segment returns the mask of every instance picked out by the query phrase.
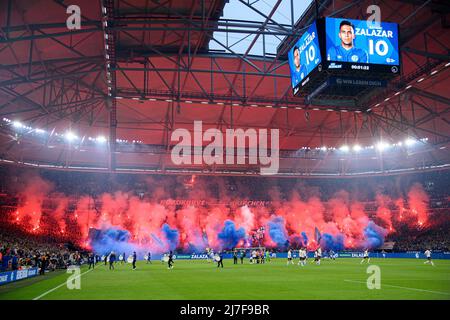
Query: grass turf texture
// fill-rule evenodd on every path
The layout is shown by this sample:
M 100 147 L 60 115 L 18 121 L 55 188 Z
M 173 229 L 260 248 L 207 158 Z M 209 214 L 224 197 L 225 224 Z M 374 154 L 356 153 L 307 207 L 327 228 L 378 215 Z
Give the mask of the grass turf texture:
M 296 264 L 286 266 L 286 259 L 275 259 L 271 263 L 250 265 L 247 260 L 243 264 L 233 265 L 231 260 L 224 260 L 224 269 L 218 269 L 215 264 L 204 261 L 186 260 L 175 261 L 174 269 L 168 270 L 166 265 L 157 260 L 150 264 L 139 261 L 136 270 L 131 270 L 131 265 L 117 263 L 115 270 L 111 271 L 102 264 L 98 264 L 94 270 L 85 274 L 87 267 L 81 267 L 81 290 L 68 290 L 64 282 L 71 275 L 64 273 L 41 276 L 39 281 L 32 279 L 21 280 L 21 284 L 10 284 L 0 287 L 0 300 L 19 299 L 31 300 L 61 285 L 60 287 L 41 297 L 42 300 L 49 299 L 77 300 L 92 299 L 141 299 L 174 300 L 182 299 L 216 300 L 241 299 L 246 300 L 273 299 L 277 300 L 330 299 L 336 300 L 349 299 L 365 300 L 386 299 L 429 299 L 450 300 L 450 260 L 435 260 L 436 267 L 423 264 L 423 260 L 409 259 L 371 259 L 371 265 L 378 265 L 381 270 L 381 289 L 369 290 L 366 285 L 367 278 L 371 275 L 366 273 L 367 264 L 360 265 L 360 259 L 345 258 L 334 261 L 323 260 L 320 266 L 313 264 L 310 258 L 308 265 L 302 268 Z

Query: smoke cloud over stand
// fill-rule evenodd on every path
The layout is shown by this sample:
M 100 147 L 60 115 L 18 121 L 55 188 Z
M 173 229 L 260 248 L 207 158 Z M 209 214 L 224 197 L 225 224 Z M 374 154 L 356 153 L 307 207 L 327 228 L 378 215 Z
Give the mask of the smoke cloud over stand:
M 366 212 L 366 204 L 351 197 L 344 189 L 324 201 L 317 189 L 302 186 L 285 195 L 275 186 L 268 186 L 264 196 L 271 203 L 265 206 L 229 205 L 234 200 L 249 200 L 237 192 L 231 192 L 223 180 L 215 178 L 214 185 L 203 180 L 193 178 L 184 186 L 185 177 L 165 180 L 147 178 L 145 182 L 151 191 L 142 199 L 134 192 L 119 191 L 92 195 L 86 194 L 75 197 L 57 191 L 56 185 L 36 175 L 25 179 L 26 183 L 18 188 L 20 199 L 18 209 L 10 215 L 11 222 L 22 226 L 31 233 L 51 234 L 69 239 L 79 245 L 101 253 L 113 250 L 119 252 L 124 251 L 128 253 L 132 251 L 161 253 L 173 250 L 180 252 L 199 252 L 208 247 L 219 250 L 252 245 L 252 235 L 262 227 L 265 235 L 259 244 L 271 248 L 285 249 L 289 246 L 297 248 L 303 246 L 313 249 L 320 245 L 325 250 L 376 248 L 382 245 L 388 235 L 394 232 L 399 222 L 413 228 L 420 226 L 426 227 L 428 220 L 428 196 L 419 184 L 414 184 L 403 198 L 377 194 L 374 201 L 375 209 Z M 205 203 L 184 205 L 176 204 L 176 198 L 199 200 Z M 238 181 L 235 188 L 242 190 L 249 187 Z M 316 236 L 316 228 L 322 236 L 319 240 Z M 214 187 L 217 196 L 212 195 Z M 171 199 L 175 201 L 160 202 Z

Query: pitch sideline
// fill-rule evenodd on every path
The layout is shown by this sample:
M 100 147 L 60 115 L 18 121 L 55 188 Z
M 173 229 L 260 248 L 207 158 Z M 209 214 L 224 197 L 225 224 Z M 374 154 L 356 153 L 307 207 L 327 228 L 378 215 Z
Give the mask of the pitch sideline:
M 67 282 L 65 282 L 61 284 L 54 288 L 49 290 L 42 294 L 32 299 L 33 300 L 38 300 L 50 293 L 65 285 L 66 285 Z M 79 275 L 74 278 L 75 279 L 82 276 L 83 275 L 89 272 L 94 270 L 95 269 L 90 269 Z
M 381 286 L 386 286 L 390 287 L 403 289 L 408 290 L 423 292 L 433 293 L 437 294 L 446 295 L 450 296 L 450 293 L 443 292 L 437 291 L 426 290 L 422 289 L 406 287 L 392 285 L 384 284 Z M 367 282 L 362 281 L 358 281 L 345 279 L 344 281 L 347 282 L 360 283 L 364 284 Z

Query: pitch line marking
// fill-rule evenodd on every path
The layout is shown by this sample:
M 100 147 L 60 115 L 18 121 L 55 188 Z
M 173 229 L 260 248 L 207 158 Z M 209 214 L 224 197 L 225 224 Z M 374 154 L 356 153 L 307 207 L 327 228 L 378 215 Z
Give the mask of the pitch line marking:
M 385 286 L 397 288 L 414 291 L 425 292 L 433 293 L 438 294 L 446 295 L 450 295 L 450 293 L 443 292 L 437 291 L 426 290 L 422 289 L 406 287 L 391 285 L 386 284 L 382 284 L 382 286 Z M 363 281 L 347 280 L 343 280 L 346 282 L 361 283 L 365 284 L 367 283 Z
M 67 284 L 67 282 L 63 282 L 65 283 L 61 284 L 54 288 L 49 290 L 46 292 L 42 294 L 37 297 L 36 297 L 32 300 L 38 300 L 43 297 L 50 293 Z M 75 279 L 82 276 L 83 275 L 93 270 L 94 269 L 90 269 L 79 275 L 74 278 Z

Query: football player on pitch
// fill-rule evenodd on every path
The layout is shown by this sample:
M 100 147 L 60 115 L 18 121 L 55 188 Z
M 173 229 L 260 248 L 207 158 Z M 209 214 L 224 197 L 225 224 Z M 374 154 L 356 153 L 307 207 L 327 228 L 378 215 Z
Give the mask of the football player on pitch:
M 431 250 L 429 249 L 427 249 L 424 253 L 427 259 L 424 263 L 425 264 L 432 264 L 430 265 L 434 266 L 434 264 L 431 257 Z
M 287 255 L 287 265 L 289 265 L 289 263 L 294 264 L 292 256 L 292 252 L 291 249 L 289 249 Z
M 365 261 L 367 261 L 367 263 L 371 263 L 370 262 L 369 252 L 368 249 L 365 249 L 363 256 L 363 258 L 360 263 L 361 264 Z

